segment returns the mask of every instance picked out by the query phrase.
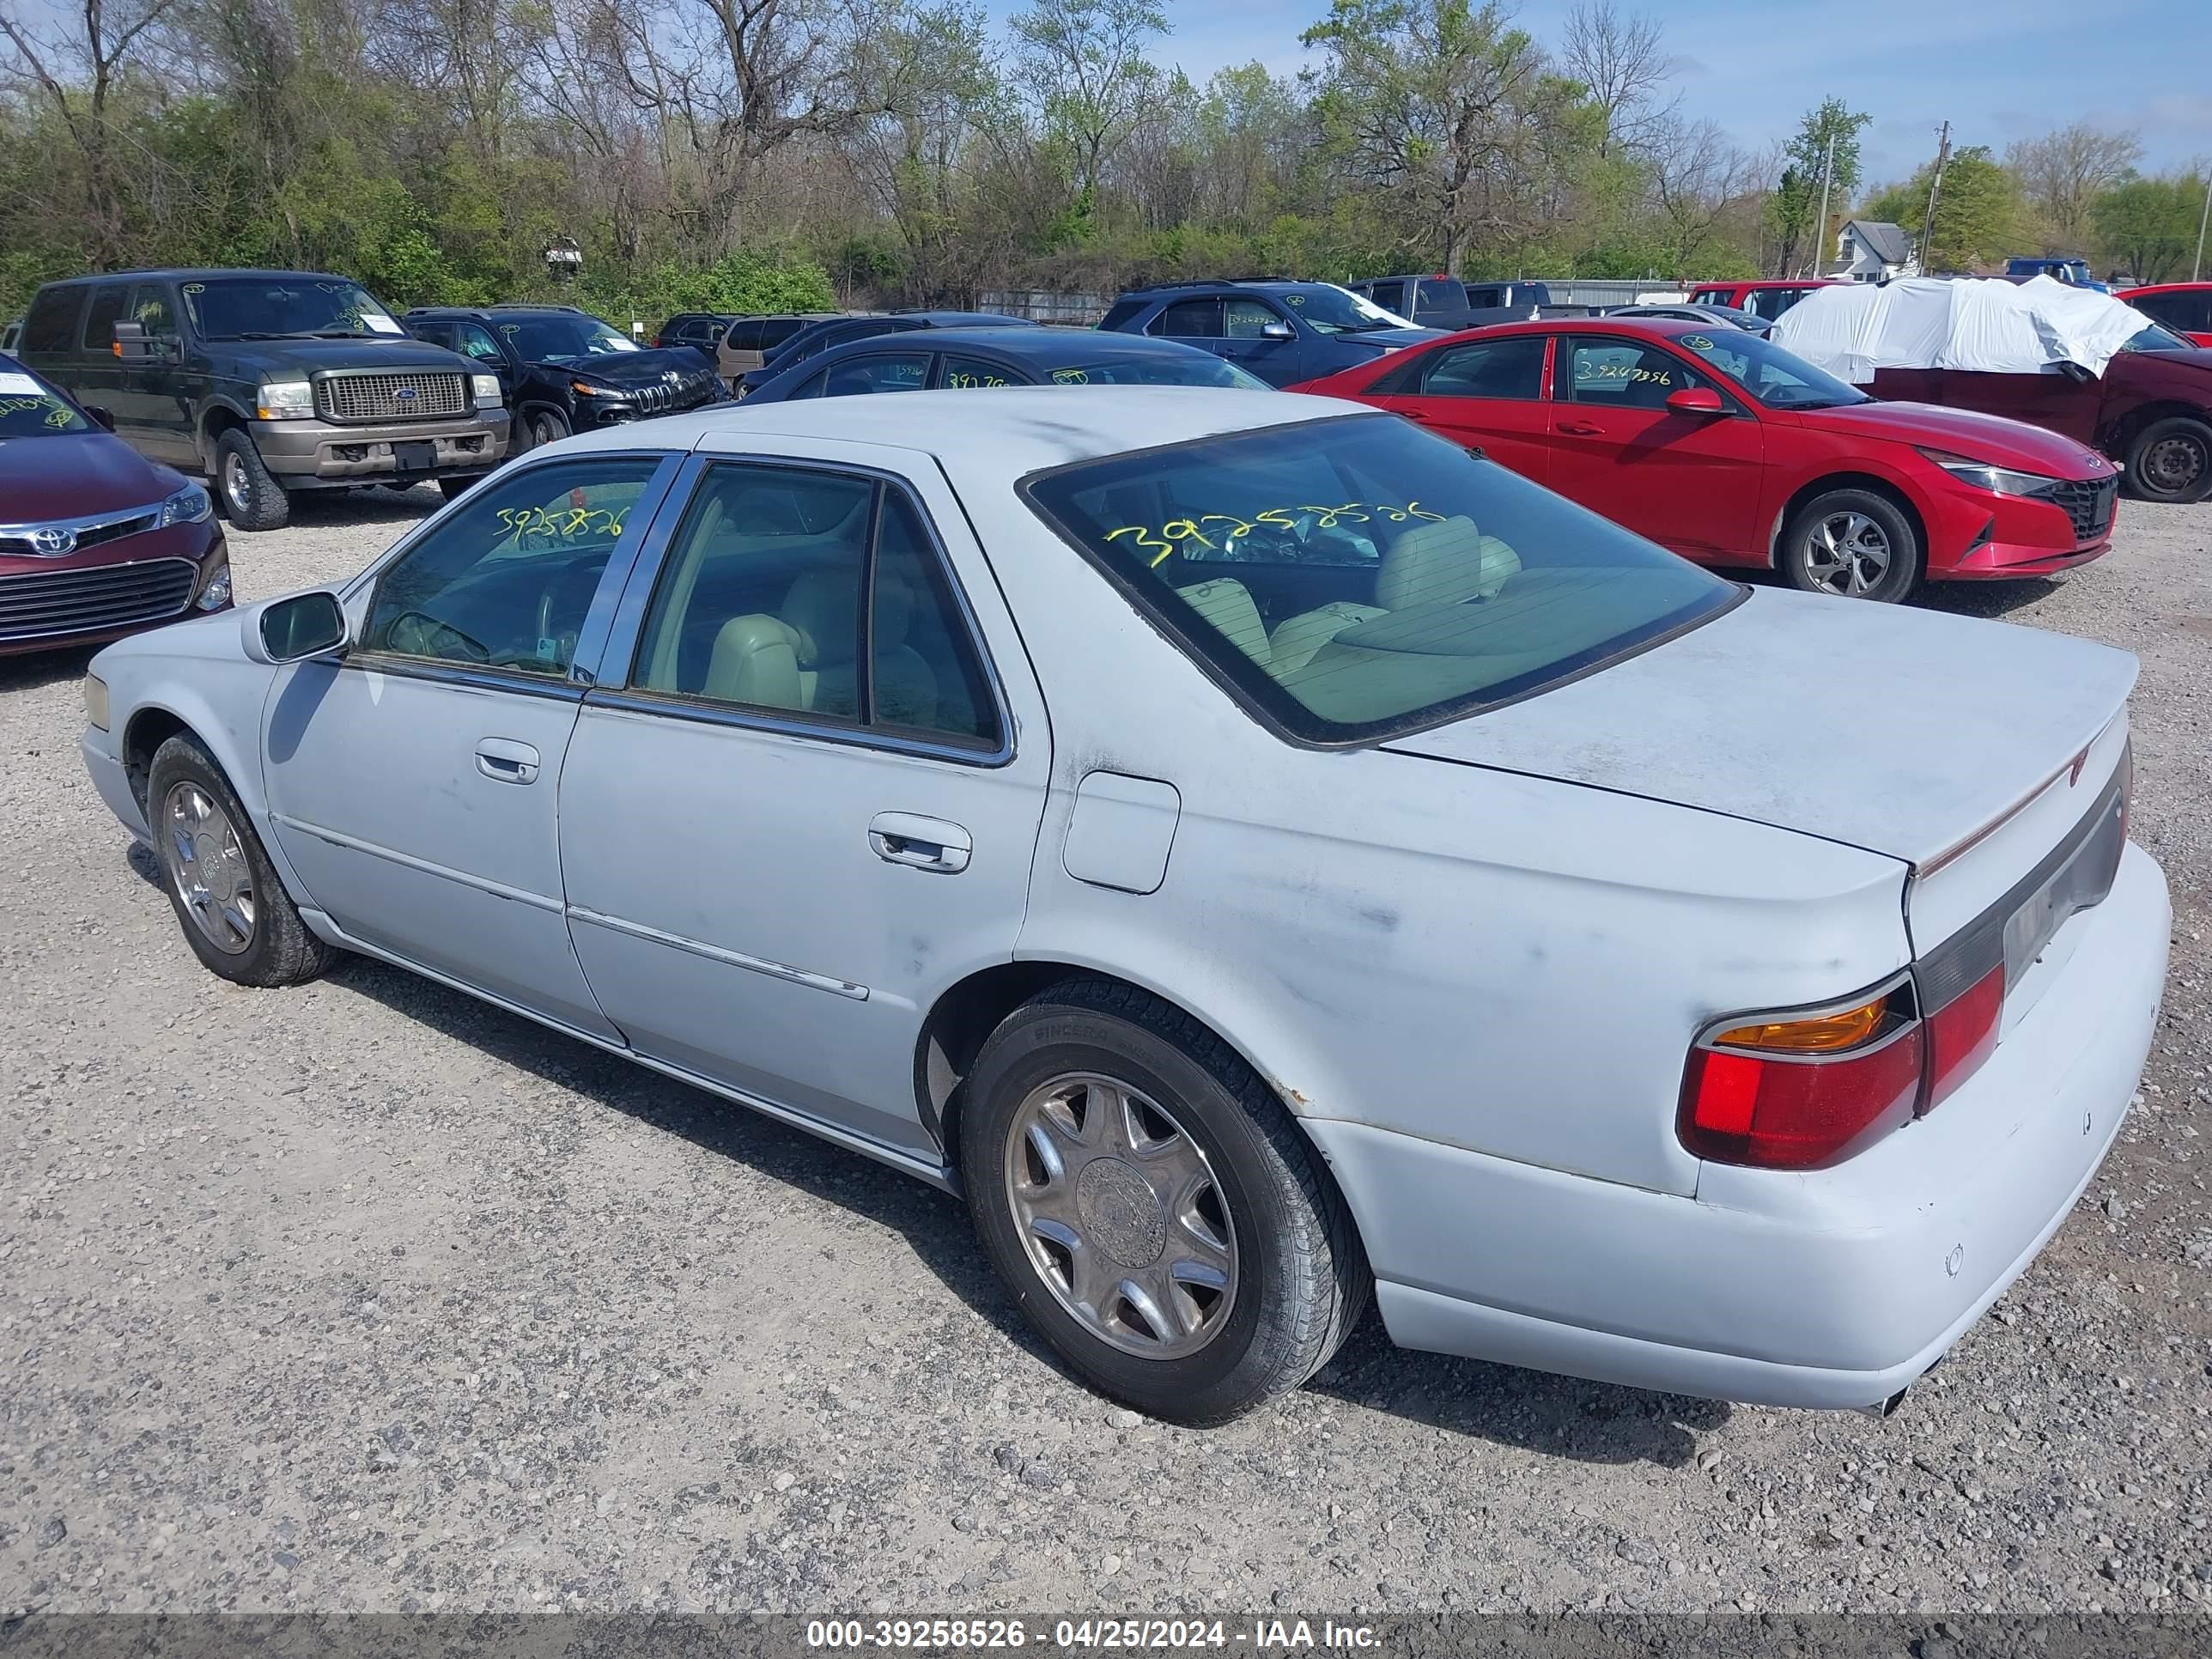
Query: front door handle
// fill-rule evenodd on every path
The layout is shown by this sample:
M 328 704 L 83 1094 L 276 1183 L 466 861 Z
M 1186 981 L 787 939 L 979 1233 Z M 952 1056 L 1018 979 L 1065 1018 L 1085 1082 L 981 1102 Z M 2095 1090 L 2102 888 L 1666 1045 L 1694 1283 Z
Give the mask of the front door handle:
M 475 751 L 477 769 L 483 776 L 496 781 L 523 785 L 533 784 L 540 772 L 539 751 L 527 744 L 498 738 L 486 738 L 477 745 Z
M 876 855 L 890 863 L 939 873 L 957 873 L 968 867 L 972 850 L 970 834 L 962 826 L 933 817 L 901 812 L 884 812 L 876 815 L 869 825 L 868 841 Z
M 1561 434 L 1574 435 L 1601 435 L 1604 428 L 1595 423 L 1580 421 L 1561 421 L 1556 424 L 1555 429 Z

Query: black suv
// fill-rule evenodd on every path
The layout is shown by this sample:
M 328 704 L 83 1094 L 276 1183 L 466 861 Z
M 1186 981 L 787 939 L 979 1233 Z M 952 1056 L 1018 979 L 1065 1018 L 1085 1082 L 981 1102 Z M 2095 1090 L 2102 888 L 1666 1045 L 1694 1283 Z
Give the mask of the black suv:
M 222 507 L 240 529 L 270 530 L 287 523 L 295 491 L 435 479 L 450 497 L 497 465 L 507 450 L 509 422 L 498 381 L 448 352 L 416 339 L 356 282 L 330 274 L 242 270 L 166 270 L 100 275 L 46 284 L 38 290 L 25 317 L 18 356 L 79 403 L 100 405 L 113 416 L 116 434 L 149 459 L 215 478 Z
M 1435 331 L 1402 326 L 1402 321 L 1344 289 L 1323 283 L 1264 277 L 1174 283 L 1130 290 L 1120 297 L 1098 325 L 1099 329 L 1171 339 L 1212 351 L 1273 386 L 1282 387 L 1336 373 L 1394 350 L 1438 337 Z
M 449 348 L 498 378 L 517 426 L 513 453 L 519 453 L 580 431 L 689 410 L 727 398 L 715 369 L 690 347 L 642 349 L 601 319 L 569 307 L 514 305 L 476 308 L 440 307 L 411 309 L 402 320 L 416 338 Z
M 652 342 L 657 349 L 687 346 L 697 351 L 711 362 L 714 360 L 722 337 L 732 324 L 741 319 L 744 313 L 685 313 L 673 314 L 661 324 Z

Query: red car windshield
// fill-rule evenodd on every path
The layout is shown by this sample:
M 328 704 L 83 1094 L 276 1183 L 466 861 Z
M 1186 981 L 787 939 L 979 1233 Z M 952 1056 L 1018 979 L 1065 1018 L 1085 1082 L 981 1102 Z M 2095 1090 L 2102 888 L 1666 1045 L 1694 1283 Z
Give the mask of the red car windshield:
M 1837 407 L 1873 401 L 1868 394 L 1761 337 L 1741 331 L 1729 330 L 1711 334 L 1687 333 L 1675 337 L 1674 343 L 1735 383 L 1749 396 L 1770 408 L 1801 410 Z

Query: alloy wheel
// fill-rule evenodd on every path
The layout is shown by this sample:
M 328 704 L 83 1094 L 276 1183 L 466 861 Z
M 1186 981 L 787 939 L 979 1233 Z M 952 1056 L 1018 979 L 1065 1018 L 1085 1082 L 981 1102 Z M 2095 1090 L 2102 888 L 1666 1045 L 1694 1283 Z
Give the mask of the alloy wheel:
M 1838 512 L 1821 520 L 1812 528 L 1807 542 L 1804 562 L 1807 576 L 1819 589 L 1847 597 L 1864 597 L 1879 586 L 1892 568 L 1893 550 L 1887 534 L 1873 518 L 1857 512 Z
M 1092 1073 L 1054 1076 L 1030 1092 L 1015 1113 L 1006 1146 L 1004 1174 L 1006 1194 L 1031 1266 L 1058 1303 L 1091 1333 L 1121 1351 L 1155 1358 L 1179 1358 L 1206 1346 L 1226 1324 L 1238 1289 L 1237 1243 L 1225 1195 L 1203 1150 L 1165 1108 L 1127 1084 Z
M 239 832 L 222 809 L 200 784 L 186 779 L 172 786 L 163 801 L 161 817 L 172 882 L 185 910 L 202 935 L 220 951 L 230 955 L 242 954 L 254 943 L 257 908 L 252 868 Z

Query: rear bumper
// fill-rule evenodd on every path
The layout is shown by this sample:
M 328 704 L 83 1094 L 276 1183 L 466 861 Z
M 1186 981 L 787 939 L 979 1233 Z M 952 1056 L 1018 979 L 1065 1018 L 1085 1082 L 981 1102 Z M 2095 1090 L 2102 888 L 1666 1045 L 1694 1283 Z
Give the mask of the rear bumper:
M 2069 922 L 2051 947 L 2068 951 L 2063 970 L 1968 1084 L 1929 1115 L 1832 1170 L 1792 1175 L 1705 1164 L 1697 1199 L 1668 1195 L 1521 1164 L 1348 1121 L 1306 1120 L 1352 1206 L 1378 1280 L 1378 1299 L 1391 1334 L 1400 1344 L 1677 1393 L 1772 1405 L 1837 1407 L 1883 1401 L 1939 1359 L 2031 1261 L 2069 1213 L 2119 1129 L 2148 1050 L 2166 961 L 2171 914 L 2164 878 L 2149 856 L 2130 845 L 2110 896 Z
M 399 475 L 393 444 L 428 442 L 433 446 L 434 465 L 415 475 L 424 477 L 465 477 L 488 472 L 505 456 L 511 418 L 503 409 L 478 411 L 471 417 L 345 426 L 316 420 L 257 422 L 250 428 L 264 465 L 287 489 L 298 489 L 380 482 Z

